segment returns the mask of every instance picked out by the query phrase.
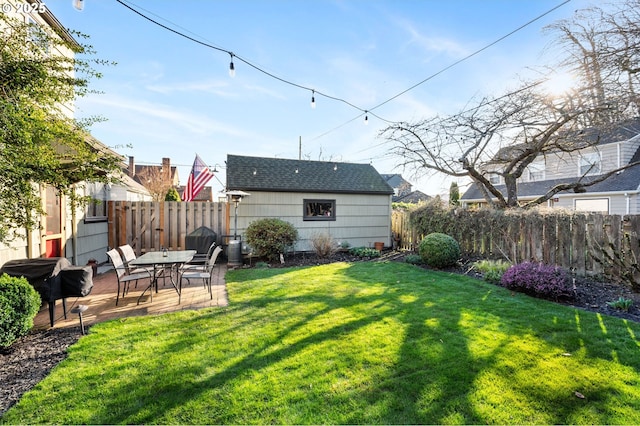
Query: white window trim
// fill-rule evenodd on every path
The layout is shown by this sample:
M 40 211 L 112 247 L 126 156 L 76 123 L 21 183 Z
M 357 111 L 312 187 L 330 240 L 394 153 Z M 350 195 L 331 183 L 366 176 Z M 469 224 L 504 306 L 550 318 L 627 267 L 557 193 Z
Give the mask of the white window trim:
M 601 173 L 602 167 L 602 160 L 601 156 L 599 152 L 593 152 L 589 153 L 581 154 L 580 159 L 578 165 L 578 176 L 589 175 L 597 175 Z M 582 169 L 587 166 L 593 166 L 590 171 L 585 174 Z

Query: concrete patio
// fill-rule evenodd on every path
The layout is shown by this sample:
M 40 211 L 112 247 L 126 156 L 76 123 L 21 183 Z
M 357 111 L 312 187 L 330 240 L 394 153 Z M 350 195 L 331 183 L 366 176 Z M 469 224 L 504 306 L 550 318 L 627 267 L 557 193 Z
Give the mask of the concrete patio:
M 71 309 L 79 305 L 84 305 L 88 308 L 82 315 L 85 328 L 93 324 L 117 318 L 146 315 L 153 315 L 183 310 L 192 310 L 220 306 L 226 306 L 228 302 L 224 278 L 227 270 L 227 264 L 222 262 L 215 265 L 212 284 L 213 300 L 201 280 L 193 280 L 189 283 L 183 282 L 180 304 L 177 292 L 168 281 L 164 284 L 162 278 L 159 279 L 158 292 L 154 292 L 152 301 L 148 290 L 138 303 L 138 299 L 148 284 L 148 280 L 142 280 L 138 284 L 136 289 L 132 283 L 129 291 L 124 298 L 120 298 L 116 307 L 117 279 L 115 271 L 109 266 L 99 268 L 98 274 L 93 279 L 93 289 L 89 295 L 78 298 L 74 297 L 66 299 L 67 313 L 67 319 L 64 318 L 62 300 L 57 300 L 55 308 L 54 328 L 79 326 L 79 314 L 71 313 Z M 51 329 L 48 306 L 45 302 L 34 320 L 34 329 Z

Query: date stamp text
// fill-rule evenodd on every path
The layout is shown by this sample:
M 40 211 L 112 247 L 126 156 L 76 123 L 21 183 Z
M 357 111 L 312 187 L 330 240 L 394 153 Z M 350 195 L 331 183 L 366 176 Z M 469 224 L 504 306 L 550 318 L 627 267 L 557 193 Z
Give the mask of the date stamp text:
M 6 14 L 14 12 L 15 13 L 27 13 L 25 14 L 34 13 L 45 13 L 47 9 L 44 3 L 31 4 L 26 2 L 19 2 L 15 4 L 4 2 L 0 4 L 0 12 Z

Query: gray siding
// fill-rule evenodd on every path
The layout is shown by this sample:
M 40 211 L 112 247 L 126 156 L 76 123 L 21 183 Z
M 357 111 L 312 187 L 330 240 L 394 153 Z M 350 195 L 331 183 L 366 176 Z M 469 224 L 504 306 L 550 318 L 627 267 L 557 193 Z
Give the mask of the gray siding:
M 299 240 L 295 247 L 297 251 L 312 251 L 310 240 L 315 233 L 329 233 L 336 242 L 348 242 L 351 247 L 372 246 L 375 241 L 384 242 L 385 246 L 389 246 L 391 241 L 391 196 L 384 194 L 379 195 L 361 194 L 302 193 L 296 192 L 287 193 L 265 192 L 254 191 L 247 197 L 242 200 L 238 208 L 238 234 L 243 235 L 245 230 L 250 223 L 260 218 L 279 218 L 292 224 L 299 231 Z M 336 221 L 303 221 L 303 203 L 304 199 L 330 199 L 336 201 Z M 230 233 L 234 234 L 234 207 L 231 203 L 230 220 Z

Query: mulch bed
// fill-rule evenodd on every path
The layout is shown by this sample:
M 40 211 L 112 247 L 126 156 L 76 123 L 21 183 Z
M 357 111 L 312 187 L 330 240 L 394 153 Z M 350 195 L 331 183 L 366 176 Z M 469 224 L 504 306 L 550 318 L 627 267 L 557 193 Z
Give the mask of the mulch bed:
M 20 399 L 23 394 L 48 375 L 51 369 L 66 357 L 68 347 L 75 343 L 82 335 L 79 326 L 41 331 L 35 331 L 18 340 L 10 347 L 0 351 L 0 416 Z M 573 300 L 557 302 L 565 305 L 640 322 L 640 294 L 631 291 L 619 285 L 576 276 L 575 285 L 575 296 Z M 286 256 L 284 263 L 271 263 L 269 267 L 310 266 L 340 261 L 353 262 L 364 260 L 344 252 L 340 252 L 329 258 L 320 258 L 310 253 L 302 253 Z M 473 259 L 464 259 L 461 263 L 444 271 L 472 276 L 480 279 L 483 277 L 472 269 Z M 611 308 L 607 303 L 618 299 L 620 296 L 634 301 L 633 306 L 626 312 Z M 381 259 L 393 261 L 404 261 L 405 253 L 385 251 Z M 254 260 L 251 265 L 256 266 Z

